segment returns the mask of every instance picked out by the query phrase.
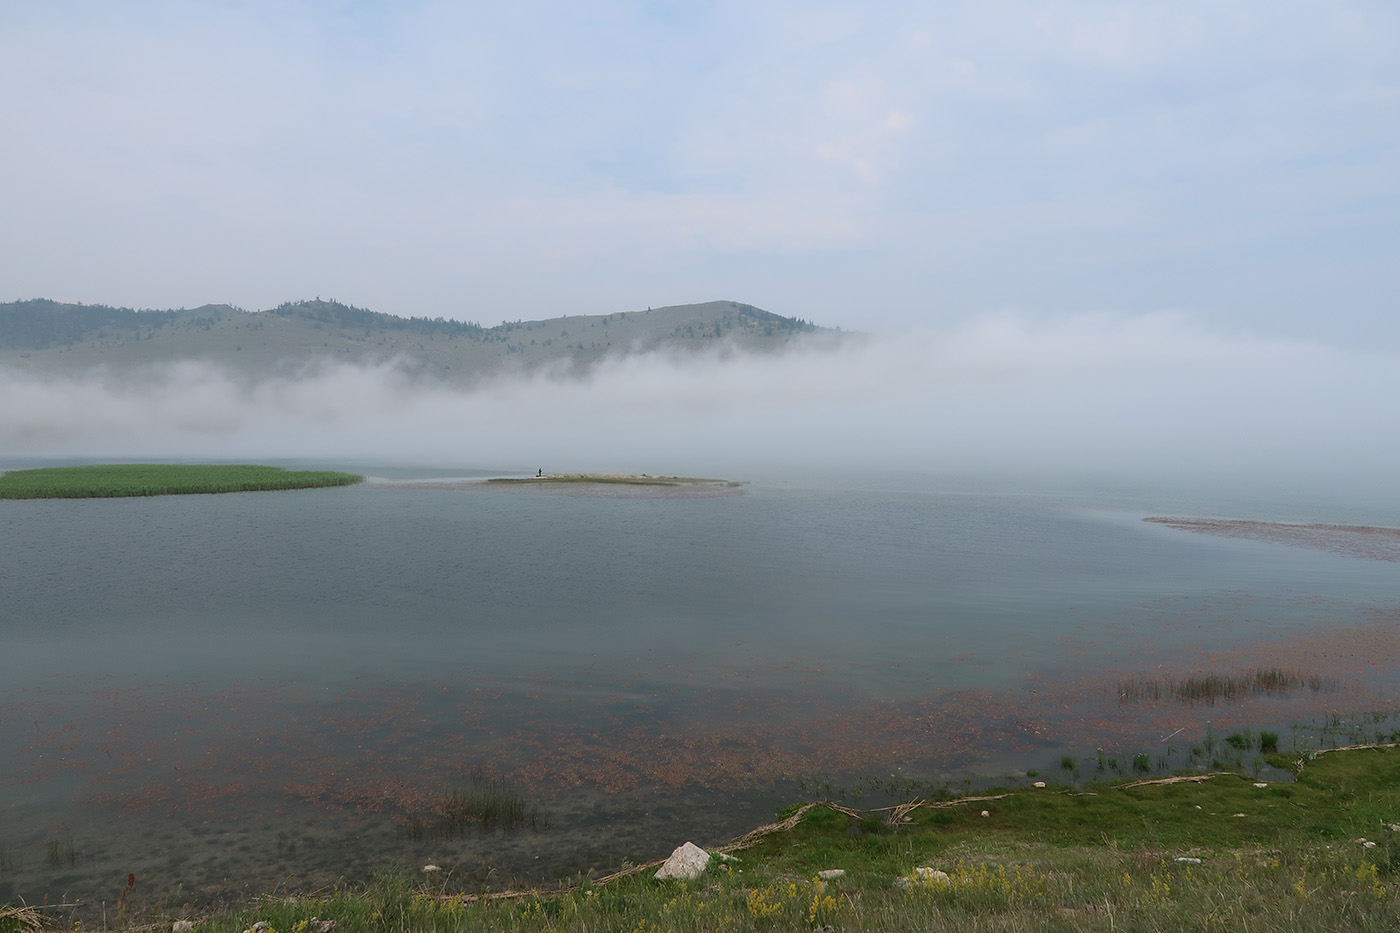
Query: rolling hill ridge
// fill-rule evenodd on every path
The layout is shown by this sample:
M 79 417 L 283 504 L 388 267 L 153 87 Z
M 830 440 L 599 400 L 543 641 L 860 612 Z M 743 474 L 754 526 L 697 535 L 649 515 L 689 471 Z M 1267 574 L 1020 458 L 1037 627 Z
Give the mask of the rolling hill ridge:
M 285 303 L 269 310 L 249 312 L 225 304 L 175 310 L 138 310 L 37 299 L 0 304 L 0 364 L 65 375 L 93 369 L 120 372 L 186 361 L 207 361 L 248 377 L 291 376 L 328 363 L 395 364 L 411 375 L 466 383 L 504 372 L 553 368 L 581 374 L 604 358 L 648 351 L 696 352 L 726 346 L 753 351 L 778 351 L 797 342 L 841 333 L 731 300 L 584 316 L 565 316 L 543 320 L 506 322 L 493 326 L 439 318 L 405 318 L 320 299 Z

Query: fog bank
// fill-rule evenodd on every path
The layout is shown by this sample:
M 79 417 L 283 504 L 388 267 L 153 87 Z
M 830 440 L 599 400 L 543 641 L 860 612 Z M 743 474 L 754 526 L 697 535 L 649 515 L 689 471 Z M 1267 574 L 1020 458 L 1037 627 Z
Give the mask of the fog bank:
M 0 458 L 35 457 L 386 460 L 521 470 L 615 470 L 674 473 L 866 468 L 1024 476 L 1119 477 L 1295 483 L 1387 484 L 1399 449 L 1388 408 L 1400 394 L 1400 360 L 1392 354 L 1214 333 L 1179 315 L 1077 316 L 1033 324 L 1014 316 L 984 316 L 953 329 L 854 339 L 837 349 L 810 347 L 775 356 L 727 352 L 680 356 L 657 353 L 606 360 L 582 380 L 547 374 L 504 378 L 471 390 L 413 382 L 394 365 L 326 367 L 298 378 L 248 384 L 212 366 L 184 362 L 132 378 L 95 370 L 78 378 L 45 377 L 13 366 L 0 369 Z

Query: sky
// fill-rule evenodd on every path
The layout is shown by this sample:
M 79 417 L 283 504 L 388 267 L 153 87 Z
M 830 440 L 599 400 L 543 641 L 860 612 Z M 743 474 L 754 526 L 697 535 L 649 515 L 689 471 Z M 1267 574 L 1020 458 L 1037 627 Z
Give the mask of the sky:
M 1389 0 L 1266 0 L 891 2 L 712 2 L 553 0 L 524 4 L 326 0 L 5 0 L 0 6 L 0 301 L 38 297 L 159 309 L 223 301 L 251 310 L 318 295 L 394 314 L 500 322 L 728 298 L 828 326 L 891 334 L 960 327 L 988 316 L 1016 314 L 1031 322 L 1094 315 L 1180 314 L 1223 339 L 1248 334 L 1367 349 L 1400 342 L 1400 7 Z

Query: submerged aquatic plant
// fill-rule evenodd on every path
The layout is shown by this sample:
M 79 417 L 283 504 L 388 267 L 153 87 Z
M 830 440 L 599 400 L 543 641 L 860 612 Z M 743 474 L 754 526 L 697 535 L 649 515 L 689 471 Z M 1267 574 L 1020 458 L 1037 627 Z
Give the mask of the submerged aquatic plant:
M 511 781 L 487 775 L 483 769 L 476 769 L 463 783 L 446 794 L 429 817 L 412 819 L 403 830 L 414 841 L 426 838 L 455 838 L 470 830 L 511 832 L 521 829 L 543 829 L 549 826 L 548 815 L 526 799 L 521 791 Z
M 1305 690 L 1315 693 L 1337 690 L 1336 680 L 1316 674 L 1272 668 L 1250 668 L 1239 674 L 1224 674 L 1213 672 L 1194 674 L 1181 679 L 1170 677 L 1121 680 L 1116 684 L 1119 701 L 1128 703 L 1151 702 L 1172 699 L 1182 702 L 1212 704 L 1218 701 L 1250 698 L 1265 694 L 1282 695 Z
M 46 859 L 50 867 L 57 868 L 65 866 L 75 866 L 81 858 L 82 854 L 76 847 L 70 836 L 60 840 L 50 840 L 47 845 L 46 854 Z

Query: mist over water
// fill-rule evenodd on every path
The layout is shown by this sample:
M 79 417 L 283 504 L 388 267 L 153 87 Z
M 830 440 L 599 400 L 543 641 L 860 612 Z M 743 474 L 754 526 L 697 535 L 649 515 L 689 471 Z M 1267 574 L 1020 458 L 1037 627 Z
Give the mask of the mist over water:
M 949 331 L 915 331 L 898 337 L 853 335 L 838 345 L 813 343 L 782 354 L 748 354 L 726 347 L 696 356 L 649 353 L 607 359 L 582 378 L 552 372 L 500 378 L 468 389 L 412 379 L 395 362 L 376 366 L 325 365 L 297 377 L 250 382 L 213 366 L 186 361 L 132 375 L 100 370 L 73 376 L 45 376 L 14 366 L 0 368 L 0 448 L 11 457 L 211 458 L 360 458 L 469 465 L 500 470 L 621 470 L 657 473 L 775 473 L 865 470 L 988 476 L 1009 480 L 1141 483 L 1368 493 L 1385 491 L 1400 441 L 1386 426 L 1388 403 L 1400 395 L 1400 358 L 1393 354 L 1213 332 L 1182 315 L 1080 315 L 1033 323 L 1011 315 L 981 317 Z

